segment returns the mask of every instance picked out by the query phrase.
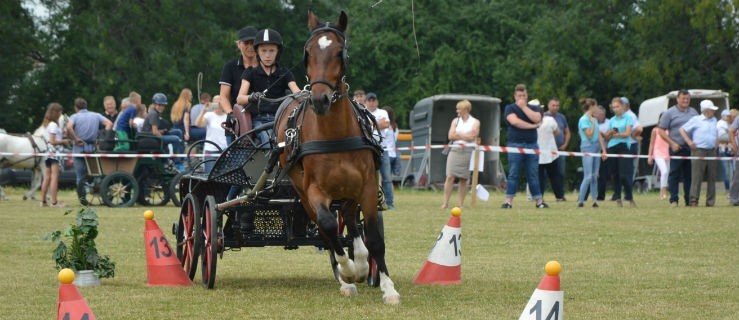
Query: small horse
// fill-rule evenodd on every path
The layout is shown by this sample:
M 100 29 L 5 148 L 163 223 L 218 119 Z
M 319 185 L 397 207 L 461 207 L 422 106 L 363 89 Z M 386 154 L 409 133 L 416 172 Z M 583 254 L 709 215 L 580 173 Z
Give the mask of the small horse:
M 10 168 L 25 169 L 32 169 L 32 180 L 30 190 L 24 194 L 23 199 L 35 199 L 35 193 L 40 187 L 44 177 L 44 163 L 47 157 L 28 156 L 0 155 L 0 169 Z M 15 135 L 2 132 L 0 134 L 0 152 L 7 153 L 43 153 L 47 152 L 49 148 L 47 142 L 42 136 L 28 135 Z M 5 192 L 0 185 L 0 199 L 5 199 Z
M 309 82 L 304 97 L 281 107 L 275 122 L 278 146 L 286 146 L 279 159 L 280 170 L 286 170 L 308 215 L 318 226 L 321 234 L 329 246 L 338 263 L 340 292 L 348 297 L 358 294 L 355 283 L 364 281 L 368 275 L 368 260 L 369 254 L 375 259 L 380 275 L 380 286 L 385 304 L 400 304 L 400 296 L 389 276 L 385 261 L 385 243 L 379 227 L 378 200 L 378 185 L 376 169 L 376 150 L 361 142 L 368 135 L 358 120 L 357 110 L 350 100 L 344 77 L 347 65 L 346 28 L 348 19 L 343 11 L 336 23 L 321 22 L 313 12 L 309 12 L 309 26 L 312 32 L 304 47 L 304 58 Z M 353 257 L 348 256 L 338 238 L 338 221 L 329 209 L 333 201 L 341 202 L 340 214 L 344 221 L 349 236 L 353 241 Z M 356 218 L 360 210 L 364 218 L 365 245 L 358 230 Z M 300 123 L 296 128 L 293 123 L 297 117 Z M 300 149 L 297 155 L 289 153 Z

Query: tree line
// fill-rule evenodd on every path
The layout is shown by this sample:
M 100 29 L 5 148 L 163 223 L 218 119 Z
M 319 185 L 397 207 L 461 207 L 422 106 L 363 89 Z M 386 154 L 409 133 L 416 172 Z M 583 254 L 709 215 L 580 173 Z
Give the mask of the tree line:
M 681 88 L 723 89 L 735 97 L 739 92 L 739 0 L 630 0 L 580 1 L 448 0 L 444 1 L 380 0 L 359 1 L 337 0 L 223 1 L 146 0 L 132 1 L 96 0 L 9 0 L 0 2 L 0 34 L 4 42 L 0 50 L 0 103 L 5 116 L 0 118 L 0 127 L 10 132 L 27 132 L 41 123 L 47 103 L 59 101 L 70 114 L 74 97 L 86 97 L 93 110 L 102 111 L 102 98 L 110 94 L 120 99 L 132 91 L 140 92 L 147 104 L 154 92 L 164 92 L 173 100 L 184 86 L 196 90 L 197 73 L 203 72 L 203 91 L 218 92 L 218 81 L 223 63 L 238 56 L 234 42 L 237 30 L 247 25 L 277 29 L 286 42 L 280 63 L 292 69 L 300 85 L 304 85 L 303 44 L 308 37 L 307 12 L 312 9 L 324 20 L 336 20 L 341 9 L 349 13 L 349 72 L 347 80 L 352 87 L 378 93 L 380 104 L 393 106 L 403 127 L 407 126 L 407 116 L 415 103 L 424 97 L 444 93 L 466 93 L 490 95 L 511 103 L 514 84 L 527 83 L 532 98 L 558 97 L 572 127 L 580 114 L 578 99 L 591 96 L 604 104 L 614 96 L 628 96 L 635 107 L 643 100 Z M 34 19 L 28 9 L 31 2 L 49 8 L 48 19 Z

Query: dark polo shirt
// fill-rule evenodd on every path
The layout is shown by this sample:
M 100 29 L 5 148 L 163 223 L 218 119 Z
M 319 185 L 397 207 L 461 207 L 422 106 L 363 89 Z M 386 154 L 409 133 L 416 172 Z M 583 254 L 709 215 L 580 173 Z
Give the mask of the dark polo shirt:
M 250 85 L 249 90 L 249 95 L 253 92 L 264 92 L 266 89 L 265 97 L 272 99 L 284 97 L 289 89 L 288 83 L 296 80 L 289 69 L 278 65 L 276 71 L 269 75 L 259 66 L 246 68 L 241 78 L 249 81 Z M 254 114 L 267 113 L 274 114 L 279 106 L 279 103 L 267 103 L 263 101 L 259 104 L 259 108 L 250 108 L 250 112 Z
M 242 58 L 241 57 L 229 61 L 224 65 L 219 83 L 221 85 L 227 85 L 231 87 L 230 98 L 231 105 L 236 104 L 236 99 L 241 86 L 241 78 L 243 73 L 245 69 Z

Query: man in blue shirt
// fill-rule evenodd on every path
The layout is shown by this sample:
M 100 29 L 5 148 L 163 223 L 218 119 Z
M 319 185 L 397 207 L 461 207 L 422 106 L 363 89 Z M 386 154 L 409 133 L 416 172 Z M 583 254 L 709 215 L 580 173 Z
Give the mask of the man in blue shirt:
M 718 132 L 716 128 L 717 124 L 717 120 L 714 116 L 715 112 L 718 108 L 709 100 L 704 100 L 700 102 L 701 114 L 693 117 L 679 129 L 681 135 L 691 150 L 691 156 L 698 157 L 713 157 L 717 156 L 717 146 Z M 707 183 L 706 206 L 711 207 L 715 205 L 715 180 L 716 176 L 717 162 L 713 160 L 693 159 L 691 166 L 691 180 L 689 202 L 691 207 L 696 207 L 700 197 L 700 189 L 705 175 Z
M 508 128 L 507 148 L 517 148 L 538 149 L 537 138 L 538 140 L 537 129 L 541 125 L 542 118 L 541 109 L 537 106 L 528 105 L 528 95 L 526 85 L 520 84 L 515 87 L 514 96 L 516 102 L 506 106 L 504 110 L 504 114 Z M 512 208 L 512 202 L 517 190 L 517 186 L 521 170 L 525 170 L 526 179 L 529 185 L 529 189 L 533 199 L 536 201 L 536 208 L 548 208 L 547 204 L 543 202 L 542 193 L 540 187 L 538 169 L 539 156 L 536 154 L 527 154 L 508 152 L 509 171 L 507 183 L 506 197 L 506 201 L 500 208 L 507 209 Z
M 555 97 L 550 99 L 547 106 L 548 110 L 546 114 L 552 117 L 556 121 L 559 131 L 559 132 L 554 135 L 556 144 L 559 151 L 566 151 L 571 138 L 571 133 L 568 124 L 566 116 L 559 112 L 560 108 L 560 103 L 559 99 Z M 566 163 L 567 156 L 561 156 L 556 160 L 559 172 L 561 177 L 565 177 Z M 564 190 L 564 179 L 559 179 L 559 182 L 552 181 L 553 184 L 557 182 L 558 186 L 553 186 L 553 190 Z M 562 196 L 563 197 L 555 199 L 558 201 L 566 201 L 566 197 Z M 545 183 L 540 186 L 541 190 L 545 189 Z
M 670 172 L 668 178 L 668 188 L 670 195 L 670 207 L 677 207 L 679 198 L 679 181 L 681 174 L 683 178 L 684 201 L 686 206 L 689 204 L 689 199 L 691 179 L 691 164 L 689 159 L 682 159 L 673 156 L 690 156 L 690 149 L 686 142 L 678 130 L 693 117 L 698 115 L 695 109 L 690 107 L 690 93 L 686 90 L 679 90 L 677 97 L 677 104 L 665 111 L 658 125 L 658 134 L 670 145 Z M 665 130 L 669 131 L 667 134 Z
M 82 98 L 76 98 L 74 104 L 76 113 L 70 117 L 67 126 L 68 131 L 71 135 L 74 142 L 72 151 L 73 153 L 94 152 L 100 126 L 104 126 L 106 130 L 112 129 L 112 122 L 102 115 L 96 112 L 91 112 L 87 110 L 88 105 L 86 100 Z M 87 168 L 83 157 L 74 157 L 74 165 L 76 176 L 76 181 L 78 185 L 86 175 Z

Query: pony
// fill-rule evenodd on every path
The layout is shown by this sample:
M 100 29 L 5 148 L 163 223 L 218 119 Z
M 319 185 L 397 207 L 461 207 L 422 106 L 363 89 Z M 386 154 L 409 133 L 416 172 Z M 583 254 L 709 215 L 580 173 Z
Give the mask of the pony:
M 336 23 L 321 22 L 312 11 L 307 15 L 311 34 L 304 47 L 304 62 L 309 83 L 301 93 L 302 98 L 284 102 L 277 114 L 275 122 L 277 147 L 282 149 L 279 155 L 279 167 L 290 179 L 309 217 L 315 222 L 338 264 L 337 268 L 341 294 L 348 296 L 357 295 L 356 283 L 366 280 L 369 268 L 368 256 L 375 259 L 380 277 L 380 287 L 383 293 L 382 302 L 392 305 L 400 304 L 400 297 L 389 275 L 385 260 L 385 245 L 380 225 L 380 215 L 378 207 L 377 155 L 377 144 L 372 145 L 372 129 L 368 135 L 366 128 L 362 126 L 362 119 L 374 122 L 374 118 L 363 108 L 353 104 L 348 95 L 349 85 L 344 81 L 347 68 L 347 45 L 345 33 L 348 21 L 347 15 L 342 11 Z M 337 234 L 339 222 L 329 209 L 334 201 L 340 204 L 339 214 L 353 243 L 349 255 L 343 248 Z M 363 217 L 366 246 L 357 227 L 357 218 L 361 210 Z

